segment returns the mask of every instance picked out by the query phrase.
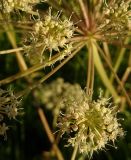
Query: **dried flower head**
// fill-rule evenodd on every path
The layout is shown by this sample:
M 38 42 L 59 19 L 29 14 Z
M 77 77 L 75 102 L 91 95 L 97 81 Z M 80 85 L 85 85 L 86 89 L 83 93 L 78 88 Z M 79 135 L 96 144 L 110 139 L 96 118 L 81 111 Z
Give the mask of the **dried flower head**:
M 19 109 L 20 102 L 16 97 L 11 91 L 7 91 L 0 89 L 0 135 L 6 136 L 6 130 L 8 130 L 8 126 L 6 126 L 6 125 L 3 121 L 8 118 L 9 119 L 16 119 L 16 117 L 19 113 L 19 111 L 20 107 Z
M 118 136 L 122 136 L 125 134 L 124 133 L 118 120 L 116 116 L 117 114 L 115 105 L 111 107 L 109 101 L 105 98 L 101 98 L 96 101 L 90 101 L 89 97 L 88 97 L 83 90 L 79 88 L 79 93 L 80 97 L 74 97 L 69 94 L 66 97 L 64 101 L 64 102 L 66 110 L 65 114 L 61 113 L 58 119 L 58 126 L 60 130 L 62 137 L 65 133 L 69 135 L 68 143 L 67 147 L 69 145 L 73 146 L 78 145 L 79 147 L 79 151 L 80 153 L 84 153 L 91 157 L 94 151 L 103 150 L 110 141 L 114 142 Z
M 18 10 L 19 9 L 24 11 L 28 11 L 27 12 L 32 10 L 32 5 L 36 4 L 40 2 L 40 0 L 2 0 L 0 3 L 0 9 L 7 13 L 9 13 L 13 11 L 14 9 Z
M 28 55 L 30 59 L 39 59 L 39 63 L 40 62 L 47 58 L 48 56 L 51 61 L 52 52 L 55 51 L 59 52 L 60 54 L 58 60 L 62 60 L 63 58 L 71 53 L 72 48 L 72 44 L 68 42 L 73 35 L 74 31 L 74 27 L 72 22 L 68 19 L 60 20 L 60 15 L 59 11 L 54 17 L 51 12 L 51 8 L 50 7 L 48 15 L 45 16 L 43 20 L 40 20 L 40 19 L 36 21 L 33 27 L 33 31 L 31 34 L 32 36 L 28 37 L 26 41 L 30 43 L 32 46 L 28 52 L 29 53 Z M 32 50 L 34 51 L 35 46 L 38 50 L 39 48 L 43 51 L 36 54 L 34 54 L 30 51 Z M 45 55 L 46 54 L 42 52 L 49 52 L 49 56 Z

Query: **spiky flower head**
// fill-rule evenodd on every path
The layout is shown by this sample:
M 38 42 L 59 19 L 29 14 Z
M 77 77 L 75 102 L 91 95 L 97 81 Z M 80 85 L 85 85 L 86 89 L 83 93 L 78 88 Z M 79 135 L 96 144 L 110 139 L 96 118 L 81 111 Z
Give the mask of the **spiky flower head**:
M 0 3 L 0 10 L 1 8 L 4 12 L 9 13 L 13 11 L 15 9 L 19 10 L 18 9 L 25 11 L 27 11 L 27 12 L 32 10 L 32 5 L 40 2 L 40 0 L 2 0 Z
M 72 37 L 74 32 L 74 28 L 73 23 L 70 21 L 71 20 L 66 18 L 63 20 L 60 19 L 60 13 L 58 12 L 57 14 L 53 16 L 51 12 L 51 8 L 49 8 L 49 13 L 45 16 L 43 20 L 40 19 L 36 20 L 34 25 L 33 26 L 33 32 L 31 32 L 31 34 L 32 36 L 27 37 L 27 40 L 25 40 L 31 44 L 32 46 L 28 52 L 29 53 L 28 55 L 31 60 L 31 58 L 35 59 L 39 59 L 40 62 L 44 60 L 45 58 L 49 57 L 50 61 L 51 59 L 52 53 L 53 51 L 61 53 L 58 59 L 61 60 L 66 56 L 70 54 L 72 49 L 72 45 L 73 44 L 69 43 L 70 38 Z M 35 46 L 37 49 L 42 48 L 42 53 L 39 50 L 39 54 L 34 54 L 30 53 L 31 49 L 34 51 Z M 43 51 L 44 52 L 49 52 L 49 56 L 45 55 L 45 53 L 43 55 Z M 34 56 L 35 58 L 33 58 Z
M 58 126 L 60 130 L 61 136 L 66 133 L 68 136 L 69 134 L 68 145 L 69 145 L 73 146 L 78 145 L 80 153 L 84 153 L 91 157 L 94 151 L 98 151 L 104 149 L 109 142 L 112 141 L 114 145 L 114 142 L 118 136 L 123 136 L 123 131 L 119 122 L 116 116 L 117 114 L 116 107 L 114 106 L 110 106 L 109 100 L 105 98 L 101 98 L 96 101 L 90 101 L 90 99 L 80 87 L 79 89 L 80 94 L 79 98 L 74 96 L 75 97 L 69 95 L 64 99 L 65 109 L 66 107 L 66 111 L 65 113 L 61 113 L 58 119 Z
M 6 139 L 6 130 L 10 129 L 9 128 L 4 121 L 8 118 L 9 119 L 16 119 L 16 117 L 19 113 L 19 110 L 20 102 L 17 98 L 13 93 L 14 92 L 8 91 L 7 91 L 0 89 L 0 135 L 5 136 Z

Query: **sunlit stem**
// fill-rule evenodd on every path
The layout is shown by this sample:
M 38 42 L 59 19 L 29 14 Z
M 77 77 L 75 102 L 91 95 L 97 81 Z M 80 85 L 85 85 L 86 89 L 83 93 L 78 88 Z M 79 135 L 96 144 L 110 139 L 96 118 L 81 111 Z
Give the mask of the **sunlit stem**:
M 9 41 L 10 41 L 12 46 L 13 46 L 14 49 L 17 48 L 16 40 L 15 33 L 12 31 L 14 30 L 12 25 L 10 24 L 6 25 L 4 25 L 4 28 L 8 37 Z M 14 52 L 16 53 L 16 55 L 18 62 L 20 70 L 23 71 L 27 69 L 27 67 L 22 55 L 19 51 Z
M 88 64 L 87 75 L 87 79 L 86 92 L 88 96 L 89 94 L 92 99 L 92 97 L 94 82 L 94 60 L 92 47 L 89 41 L 89 46 L 87 43 L 88 53 Z
M 103 65 L 102 61 L 98 52 L 98 50 L 96 46 L 96 42 L 93 38 L 92 40 L 92 44 L 91 42 L 93 52 L 94 60 L 94 62 L 96 69 L 100 76 L 103 83 L 108 89 L 109 91 L 112 95 L 115 101 L 118 102 L 120 99 L 117 93 L 109 79 Z

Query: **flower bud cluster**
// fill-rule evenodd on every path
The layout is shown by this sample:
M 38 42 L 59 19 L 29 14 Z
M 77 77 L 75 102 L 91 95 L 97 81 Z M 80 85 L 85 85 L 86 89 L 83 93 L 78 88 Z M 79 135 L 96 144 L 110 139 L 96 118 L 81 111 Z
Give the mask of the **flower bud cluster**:
M 19 113 L 18 108 L 20 104 L 20 100 L 19 102 L 18 100 L 12 92 L 8 91 L 7 91 L 0 89 L 0 136 L 4 136 L 6 139 L 6 132 L 9 128 L 4 121 L 8 118 L 9 120 L 14 119 L 16 119 L 16 117 Z
M 100 26 L 100 30 L 104 30 L 103 31 L 105 34 L 105 36 L 108 36 L 116 38 L 123 37 L 124 35 L 124 38 L 126 33 L 127 35 L 127 31 L 131 30 L 130 29 L 131 17 L 131 2 L 129 1 L 125 2 L 124 0 L 119 0 L 121 1 L 113 1 L 108 4 L 107 3 L 103 9 L 102 17 L 103 15 L 102 24 Z
M 40 0 L 2 0 L 0 3 L 1 3 L 0 6 L 0 10 L 1 8 L 4 12 L 9 13 L 13 11 L 15 9 L 19 9 L 24 11 L 28 11 L 27 12 L 32 10 L 32 5 L 40 2 Z
M 61 16 L 58 14 L 54 16 L 51 15 L 51 9 L 49 9 L 49 14 L 45 16 L 43 20 L 37 20 L 33 27 L 33 32 L 30 34 L 33 35 L 26 39 L 32 46 L 31 48 L 34 50 L 34 46 L 41 46 L 38 48 L 45 48 L 41 50 L 44 52 L 49 52 L 49 55 L 47 57 L 47 54 L 39 52 L 39 56 L 38 54 L 36 55 L 40 60 L 41 61 L 46 58 L 49 57 L 50 61 L 51 59 L 51 57 L 54 52 L 59 52 L 60 54 L 59 60 L 61 60 L 66 56 L 68 56 L 71 52 L 73 47 L 71 43 L 70 41 L 69 43 L 70 38 L 72 37 L 74 32 L 74 28 L 73 23 L 69 20 L 68 19 L 60 20 L 59 16 Z M 31 57 L 32 52 L 28 51 L 29 53 L 27 54 Z M 33 55 L 35 56 L 34 54 Z

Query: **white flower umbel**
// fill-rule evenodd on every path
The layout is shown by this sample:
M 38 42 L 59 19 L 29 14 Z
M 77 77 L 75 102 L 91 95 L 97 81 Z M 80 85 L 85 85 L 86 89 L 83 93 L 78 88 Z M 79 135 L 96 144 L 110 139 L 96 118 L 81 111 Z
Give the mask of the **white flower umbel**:
M 52 57 L 52 53 L 60 53 L 59 58 L 58 57 L 57 61 L 64 59 L 64 57 L 70 55 L 71 52 L 73 47 L 71 42 L 70 41 L 74 33 L 74 27 L 73 22 L 69 21 L 71 20 L 66 18 L 64 20 L 60 19 L 60 15 L 59 11 L 56 15 L 52 15 L 51 11 L 51 7 L 49 10 L 48 16 L 47 14 L 43 19 L 43 20 L 40 19 L 35 21 L 35 23 L 33 26 L 33 30 L 30 35 L 30 36 L 26 38 L 26 41 L 30 43 L 31 47 L 29 51 L 26 52 L 28 52 L 28 56 L 31 61 L 32 57 L 34 59 L 37 61 L 38 58 L 40 63 L 41 62 L 48 57 L 48 58 L 50 61 Z M 43 48 L 42 51 L 42 54 L 39 50 L 38 54 L 34 54 L 34 50 L 35 46 L 38 50 L 38 48 Z M 46 53 L 43 54 L 43 51 L 44 52 Z M 48 53 L 50 54 L 47 54 Z
M 94 151 L 98 151 L 104 149 L 105 149 L 106 145 L 108 145 L 110 141 L 112 141 L 114 146 L 114 141 L 120 136 L 124 135 L 123 128 L 122 130 L 121 125 L 118 121 L 117 116 L 118 110 L 117 112 L 117 107 L 110 103 L 108 98 L 99 98 L 95 101 L 92 101 L 90 97 L 86 94 L 84 90 L 82 90 L 79 84 L 73 84 L 75 85 L 65 82 L 62 78 L 58 78 L 60 79 L 55 80 L 49 84 L 44 86 L 45 87 L 40 87 L 40 90 L 36 92 L 37 97 L 46 105 L 46 107 L 52 111 L 55 118 L 55 123 L 57 117 L 57 125 L 59 129 L 61 136 L 64 136 L 64 134 L 68 135 L 68 142 L 67 146 L 71 145 L 71 146 L 75 147 L 77 144 L 79 147 L 79 152 L 82 153 L 89 155 L 89 157 L 91 157 Z
M 61 136 L 66 133 L 69 137 L 68 141 L 68 145 L 74 146 L 78 145 L 79 149 L 79 152 L 82 153 L 86 154 L 90 157 L 91 157 L 94 151 L 98 151 L 104 149 L 108 144 L 111 140 L 112 141 L 114 145 L 114 142 L 118 136 L 122 136 L 125 134 L 124 133 L 118 120 L 116 116 L 117 115 L 116 108 L 117 107 L 113 106 L 112 107 L 107 98 L 101 98 L 96 101 L 91 101 L 89 97 L 86 94 L 80 87 L 79 90 L 79 97 L 75 97 L 76 93 L 74 95 L 68 94 L 65 98 L 64 102 L 66 110 L 65 113 L 61 113 L 58 119 L 58 125 Z

